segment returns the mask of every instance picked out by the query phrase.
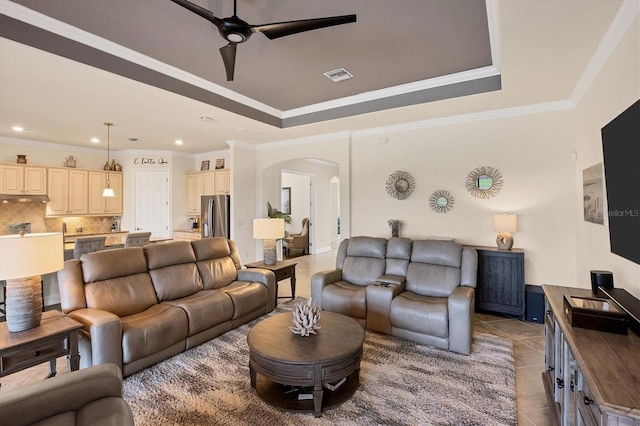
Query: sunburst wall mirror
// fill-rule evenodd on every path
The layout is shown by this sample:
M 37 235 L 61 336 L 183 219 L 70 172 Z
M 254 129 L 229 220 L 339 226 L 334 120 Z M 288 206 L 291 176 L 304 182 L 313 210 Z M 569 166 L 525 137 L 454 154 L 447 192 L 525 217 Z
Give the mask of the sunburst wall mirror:
M 429 203 L 431 210 L 437 213 L 447 213 L 453 208 L 454 204 L 454 199 L 452 195 L 448 191 L 444 190 L 437 190 L 432 193 L 429 199 Z
M 409 197 L 415 188 L 415 180 L 412 175 L 404 171 L 397 170 L 387 178 L 386 185 L 387 193 L 392 197 L 399 200 L 403 200 Z
M 474 197 L 486 199 L 496 196 L 501 190 L 503 183 L 502 174 L 496 169 L 489 166 L 482 166 L 474 169 L 467 175 L 466 182 L 466 188 Z

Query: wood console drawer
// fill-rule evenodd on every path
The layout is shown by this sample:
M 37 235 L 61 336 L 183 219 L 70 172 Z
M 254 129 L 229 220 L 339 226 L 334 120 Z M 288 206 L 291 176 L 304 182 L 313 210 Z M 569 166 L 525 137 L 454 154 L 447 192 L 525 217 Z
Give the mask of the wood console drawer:
M 3 353 L 0 359 L 0 366 L 2 373 L 9 373 L 13 371 L 18 371 L 41 363 L 45 360 L 62 356 L 66 354 L 68 345 L 65 338 L 57 338 L 38 342 L 28 347 L 24 347 L 16 350 Z
M 276 281 L 280 281 L 289 278 L 293 277 L 295 274 L 295 269 L 293 268 L 289 268 L 285 269 L 279 270 L 275 272 L 275 277 Z

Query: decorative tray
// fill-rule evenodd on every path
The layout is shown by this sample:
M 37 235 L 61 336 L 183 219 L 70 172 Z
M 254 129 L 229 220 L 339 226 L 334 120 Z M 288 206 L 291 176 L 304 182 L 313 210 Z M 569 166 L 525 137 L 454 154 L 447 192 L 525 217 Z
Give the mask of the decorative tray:
M 628 316 L 616 303 L 609 299 L 580 297 L 564 294 L 564 312 L 571 325 L 575 327 L 590 329 L 619 334 L 627 334 L 628 320 Z

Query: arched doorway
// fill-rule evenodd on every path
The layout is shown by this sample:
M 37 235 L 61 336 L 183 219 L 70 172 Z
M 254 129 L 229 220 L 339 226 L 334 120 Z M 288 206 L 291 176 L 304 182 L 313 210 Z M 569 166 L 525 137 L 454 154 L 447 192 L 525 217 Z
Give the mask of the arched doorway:
M 340 213 L 340 196 L 338 175 L 340 171 L 338 163 L 310 158 L 303 158 L 284 161 L 273 165 L 262 171 L 262 197 L 264 206 L 268 201 L 273 207 L 282 208 L 282 187 L 291 188 L 292 223 L 286 227 L 291 232 L 299 232 L 303 217 L 309 217 L 311 222 L 309 230 L 310 246 L 310 253 L 315 254 L 329 252 L 337 239 L 337 219 Z M 296 202 L 301 200 L 309 206 L 306 210 Z

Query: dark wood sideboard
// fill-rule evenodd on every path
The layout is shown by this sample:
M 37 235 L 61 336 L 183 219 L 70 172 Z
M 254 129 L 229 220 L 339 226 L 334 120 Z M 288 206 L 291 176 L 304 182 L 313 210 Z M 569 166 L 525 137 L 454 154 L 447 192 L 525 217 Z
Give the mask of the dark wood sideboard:
M 640 337 L 629 329 L 626 336 L 589 329 L 573 327 L 566 316 L 564 308 L 564 295 L 591 298 L 595 297 L 590 289 L 571 288 L 546 285 L 542 285 L 545 296 L 545 371 L 541 373 L 546 394 L 558 424 L 564 426 L 569 425 L 640 426 Z
M 474 246 L 478 254 L 478 276 L 475 299 L 476 303 L 476 310 L 506 314 L 525 319 L 525 289 L 524 266 L 524 253 L 523 249 L 501 250 L 492 247 Z

